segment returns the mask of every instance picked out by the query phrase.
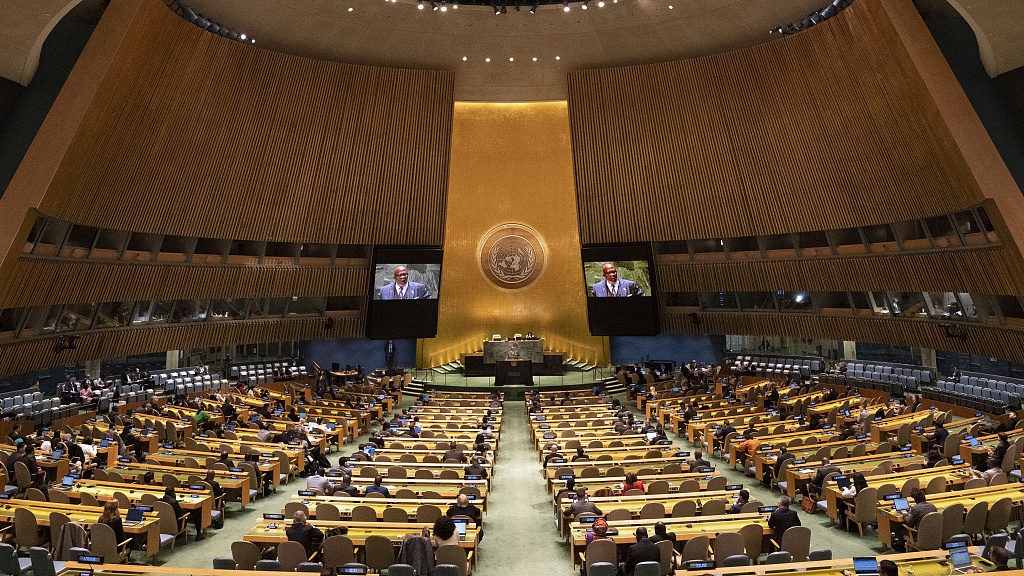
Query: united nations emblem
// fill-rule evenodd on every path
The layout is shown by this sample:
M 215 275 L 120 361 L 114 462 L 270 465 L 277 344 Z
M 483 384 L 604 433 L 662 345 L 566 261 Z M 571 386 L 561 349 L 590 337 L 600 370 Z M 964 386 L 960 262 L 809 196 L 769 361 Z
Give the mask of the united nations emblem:
M 537 234 L 530 228 L 517 224 L 506 224 L 492 230 L 483 237 L 480 249 L 480 269 L 486 277 L 499 287 L 511 289 L 520 288 L 530 284 L 542 273 L 545 261 L 543 246 Z

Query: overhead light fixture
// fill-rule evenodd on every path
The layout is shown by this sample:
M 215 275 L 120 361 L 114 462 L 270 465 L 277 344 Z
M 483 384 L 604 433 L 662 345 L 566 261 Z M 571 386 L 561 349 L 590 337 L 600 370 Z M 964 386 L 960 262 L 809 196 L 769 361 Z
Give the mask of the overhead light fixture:
M 433 10 L 437 10 L 438 8 L 434 0 L 429 0 L 430 5 L 432 9 Z
M 424 8 L 424 3 L 422 1 L 418 2 L 417 8 L 420 10 L 423 10 Z
M 587 10 L 588 9 L 588 5 L 587 4 L 588 0 L 584 0 L 584 1 L 581 6 L 581 7 L 583 10 Z
M 532 5 L 529 11 L 531 14 L 535 14 L 537 9 L 539 5 L 539 1 L 535 1 Z
M 605 5 L 605 4 L 604 0 L 599 0 L 597 3 L 597 4 L 599 8 L 603 8 Z
M 564 6 L 563 10 L 564 12 L 568 12 L 570 11 L 570 7 L 568 1 L 569 0 L 567 0 L 563 2 Z
M 447 11 L 447 7 L 446 0 L 442 0 L 441 4 L 440 11 L 445 12 Z
M 241 40 L 245 40 L 247 39 L 247 35 L 243 33 L 239 35 L 239 37 Z

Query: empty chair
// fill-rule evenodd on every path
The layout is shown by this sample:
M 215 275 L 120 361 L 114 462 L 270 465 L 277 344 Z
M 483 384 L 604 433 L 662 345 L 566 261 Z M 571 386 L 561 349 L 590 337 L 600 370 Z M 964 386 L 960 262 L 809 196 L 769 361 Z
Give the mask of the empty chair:
M 374 508 L 364 505 L 360 505 L 352 508 L 351 512 L 352 522 L 377 522 L 377 514 Z
M 701 510 L 701 516 L 711 516 L 724 515 L 726 512 L 726 501 L 719 499 L 711 499 L 704 503 Z
M 435 555 L 437 564 L 440 565 L 446 564 L 458 566 L 460 572 L 460 576 L 466 576 L 469 568 L 466 550 L 460 546 L 456 545 L 444 545 L 437 549 Z M 660 564 L 658 564 L 658 569 L 660 573 Z
M 795 526 L 787 529 L 783 534 L 782 540 L 779 544 L 779 549 L 790 553 L 794 562 L 803 562 L 807 561 L 809 552 L 811 532 L 809 527 L 803 526 Z
M 857 525 L 860 536 L 863 537 L 863 525 L 876 521 L 877 507 L 877 489 L 868 487 L 861 490 L 856 496 L 853 512 L 846 515 L 848 529 L 851 522 Z
M 743 555 L 745 559 L 745 542 L 743 536 L 737 532 L 725 532 L 717 535 L 714 544 L 714 557 L 716 561 L 720 562 L 730 557 L 738 555 Z
M 687 517 L 691 517 L 696 516 L 697 504 L 695 500 L 680 500 L 675 503 L 672 510 L 672 518 Z
M 743 554 L 739 554 L 726 557 L 721 565 L 725 567 L 749 566 L 751 561 L 747 555 Z M 716 559 L 718 556 L 717 551 L 716 553 Z
M 647 561 L 638 563 L 634 568 L 633 576 L 661 576 L 661 562 Z M 746 556 L 742 556 L 745 560 Z
M 640 512 L 640 519 L 661 519 L 665 518 L 665 508 L 663 504 L 659 502 L 650 502 L 643 506 Z
M 789 552 L 785 551 L 777 551 L 769 554 L 766 561 L 767 564 L 777 564 L 792 563 L 792 556 Z
M 246 541 L 236 541 L 231 544 L 232 557 L 236 564 L 238 570 L 255 570 L 256 563 L 261 559 L 261 554 L 259 549 L 254 543 Z
M 281 564 L 278 560 L 264 559 L 259 559 L 255 564 L 255 570 L 260 571 L 281 571 Z
M 944 476 L 936 476 L 930 480 L 925 491 L 929 495 L 944 493 L 947 487 L 947 482 Z
M 943 521 L 942 524 L 942 536 L 941 541 L 945 543 L 951 540 L 955 535 L 960 534 L 963 528 L 965 509 L 963 503 L 954 503 L 947 506 L 942 512 Z
M 606 519 L 609 521 L 627 521 L 632 519 L 632 513 L 627 509 L 619 508 L 611 511 L 606 514 Z
M 992 504 L 988 511 L 985 528 L 989 534 L 993 534 L 1007 531 L 1008 524 L 1011 518 L 1012 498 L 1005 497 Z
M 817 549 L 819 550 L 814 550 L 809 553 L 809 561 L 824 561 L 831 560 L 833 556 L 832 549 Z
M 708 560 L 709 542 L 709 537 L 705 535 L 701 535 L 688 540 L 684 546 L 682 554 L 682 562 L 694 560 Z
M 292 541 L 286 541 L 278 544 L 278 562 L 280 562 L 282 571 L 291 572 L 295 572 L 299 564 L 308 560 L 308 557 L 305 549 L 301 543 Z
M 370 535 L 365 538 L 364 546 L 366 563 L 368 568 L 378 571 L 384 570 L 395 563 L 394 547 L 390 539 L 386 537 L 377 535 Z
M 978 541 L 975 537 L 980 538 L 985 529 L 988 515 L 988 502 L 982 501 L 974 504 L 968 511 L 963 522 L 962 533 L 969 535 L 974 543 Z
M 744 543 L 744 549 L 746 554 L 752 563 L 756 564 L 760 557 L 762 551 L 763 541 L 763 529 L 761 525 L 755 524 L 749 524 L 740 528 L 739 533 L 743 539 Z
M 25 557 L 18 558 L 14 547 L 9 544 L 4 543 L 0 543 L 0 572 L 6 575 L 17 576 L 29 572 L 32 568 L 32 563 L 31 558 Z
M 347 536 L 339 535 L 329 537 L 324 540 L 322 561 L 324 566 L 329 569 L 335 569 L 348 563 L 355 562 L 354 546 L 351 540 Z

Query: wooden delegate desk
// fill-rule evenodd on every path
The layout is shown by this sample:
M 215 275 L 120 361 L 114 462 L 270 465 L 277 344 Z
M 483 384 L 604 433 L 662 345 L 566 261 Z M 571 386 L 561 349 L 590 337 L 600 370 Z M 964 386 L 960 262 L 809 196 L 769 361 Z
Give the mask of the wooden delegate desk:
M 487 485 L 487 480 L 441 479 L 421 479 L 409 478 L 407 479 L 396 479 L 382 482 L 383 486 L 387 488 L 392 495 L 399 489 L 407 489 L 416 493 L 418 499 L 421 499 L 425 492 L 435 492 L 443 499 L 453 503 L 461 488 L 474 485 L 480 492 L 480 497 L 476 500 L 482 502 L 481 510 L 486 512 L 488 490 Z M 365 489 L 374 483 L 372 478 L 358 477 L 353 477 L 351 485 L 357 488 L 360 493 L 365 493 Z
M 706 418 L 702 417 L 696 417 L 685 423 L 685 430 L 678 429 L 684 422 L 680 419 L 674 420 L 673 425 L 676 432 L 685 432 L 687 439 L 696 446 L 700 444 L 703 438 L 710 430 L 726 424 L 733 424 L 740 418 L 740 424 L 737 429 L 750 423 L 753 418 L 757 418 L 757 425 L 778 422 L 779 413 L 772 411 L 758 411 L 740 415 L 726 415 Z
M 1013 500 L 1013 508 L 1019 511 L 1024 500 L 1024 484 L 1015 481 L 1015 483 L 929 495 L 927 501 L 935 506 L 940 513 L 949 506 L 958 503 L 963 505 L 965 514 L 971 507 L 980 502 L 987 502 L 989 506 L 1002 499 L 1008 497 Z M 891 534 L 894 526 L 904 526 L 902 515 L 895 510 L 891 501 L 879 501 L 877 505 L 878 535 L 879 540 L 887 547 L 892 547 Z M 1011 519 L 1020 517 L 1019 515 L 1011 514 Z
M 37 526 L 50 527 L 50 513 L 56 512 L 66 515 L 71 522 L 79 523 L 87 530 L 98 521 L 103 511 L 103 507 L 35 501 L 23 499 L 0 500 L 0 522 L 14 525 L 16 509 L 27 509 L 34 514 Z M 151 557 L 159 553 L 160 531 L 160 520 L 156 512 L 145 512 L 143 521 L 133 526 L 124 526 L 124 532 L 132 537 L 135 545 L 133 549 L 140 549 L 144 544 L 147 557 Z
M 978 446 L 971 446 L 969 441 L 963 441 L 960 445 L 960 455 L 966 463 L 972 464 L 977 463 L 979 469 L 987 469 L 985 461 L 988 457 L 988 451 L 995 448 L 999 442 L 998 434 L 991 434 L 977 437 L 978 442 Z M 1017 429 L 1007 433 L 1008 440 L 1012 446 L 1015 441 L 1024 435 L 1024 429 Z
M 155 432 L 144 428 L 140 429 L 136 427 L 133 431 L 135 438 L 134 445 L 129 448 L 141 449 L 147 453 L 155 451 L 159 446 L 159 439 Z M 105 433 L 111 430 L 111 426 L 105 422 L 91 421 L 93 426 L 100 431 Z M 114 432 L 118 433 L 118 428 L 114 426 Z
M 133 502 L 140 503 L 144 494 L 151 494 L 158 499 L 164 496 L 165 488 L 161 486 L 146 487 L 142 485 L 80 479 L 76 479 L 71 489 L 63 491 L 73 500 L 80 500 L 81 493 L 90 493 L 102 502 L 112 499 L 115 492 L 120 492 L 124 494 Z M 182 508 L 188 511 L 197 509 L 201 510 L 201 527 L 208 527 L 211 522 L 211 513 L 213 505 L 213 494 L 209 491 L 200 491 L 188 490 L 186 491 L 177 491 L 178 501 Z
M 656 473 L 652 475 L 638 475 L 638 479 L 647 484 L 654 481 L 663 480 L 670 484 L 670 493 L 678 492 L 680 484 L 684 481 L 694 479 L 699 481 L 702 490 L 706 490 L 708 482 L 715 476 L 708 473 L 686 472 L 675 474 Z M 624 481 L 624 476 L 601 476 L 597 477 L 583 478 L 575 477 L 575 487 L 585 487 L 590 495 L 601 489 L 610 489 L 617 493 L 621 492 Z M 553 491 L 556 484 L 564 485 L 565 480 L 549 474 L 547 481 L 547 487 L 549 492 Z
M 838 412 L 855 405 L 859 405 L 864 399 L 858 395 L 843 397 L 834 400 L 823 402 L 816 402 L 811 404 L 806 407 L 805 412 L 807 416 L 814 414 L 824 418 L 834 409 Z
M 763 412 L 758 406 L 747 404 L 727 405 L 719 408 L 698 410 L 690 420 L 695 420 L 705 422 L 720 419 L 737 418 Z M 660 411 L 658 415 L 659 422 L 665 427 L 678 431 L 685 428 L 683 416 L 688 408 L 680 407 L 676 409 Z
M 234 449 L 244 446 L 262 453 L 271 453 L 275 451 L 282 451 L 286 453 L 296 469 L 300 470 L 304 469 L 305 448 L 298 445 L 275 443 L 268 443 L 234 439 L 224 439 L 213 437 L 204 438 L 200 435 L 191 439 L 199 446 L 205 446 L 210 449 L 214 455 L 218 455 L 222 444 L 233 447 L 231 459 L 235 459 L 241 454 Z
M 156 422 L 160 422 L 166 427 L 173 426 L 180 437 L 188 437 L 193 432 L 194 428 L 193 424 L 181 419 L 158 415 L 153 415 L 138 413 L 133 413 L 130 417 L 134 426 L 137 428 L 142 427 L 148 429 L 153 428 Z M 123 418 L 128 418 L 128 415 Z
M 416 530 L 412 530 L 409 523 L 330 521 L 313 520 L 308 523 L 324 532 L 332 528 L 344 526 L 348 529 L 346 536 L 357 546 L 363 546 L 367 537 L 371 535 L 377 535 L 387 537 L 396 546 L 400 546 L 404 539 L 405 535 Z M 243 536 L 243 540 L 255 543 L 259 545 L 276 545 L 288 539 L 284 529 L 292 523 L 288 520 L 283 521 L 261 520 Z M 481 527 L 471 524 L 467 529 L 466 539 L 460 542 L 460 546 L 467 549 L 467 555 L 477 547 Z
M 147 454 L 146 463 L 154 463 L 161 466 L 176 467 L 195 470 L 202 473 L 198 475 L 204 476 L 206 471 L 206 459 L 211 458 L 219 461 L 219 455 L 206 451 L 194 451 L 176 448 L 162 448 L 157 452 Z M 279 460 L 271 454 L 261 453 L 261 459 L 258 463 L 258 468 L 262 474 L 270 473 L 275 475 L 274 487 L 280 485 L 281 466 Z M 184 465 L 186 458 L 193 458 L 202 468 L 192 469 Z
M 624 447 L 639 441 L 647 442 L 646 435 L 634 433 L 629 434 L 619 435 L 613 431 L 602 436 L 578 436 L 563 438 L 543 438 L 542 434 L 535 438 L 543 443 L 537 443 L 536 450 L 544 450 L 546 456 L 547 450 L 547 444 L 553 444 L 558 445 L 560 449 L 570 440 L 578 440 L 582 444 L 597 440 L 607 443 L 613 442 L 617 440 L 623 443 Z M 576 449 L 568 449 L 574 452 Z
M 566 458 L 567 463 L 580 464 L 587 462 L 595 464 L 609 460 L 597 460 L 603 456 L 611 456 L 613 461 L 620 461 L 629 456 L 637 456 L 645 459 L 647 454 L 654 451 L 660 453 L 660 457 L 676 456 L 684 453 L 689 456 L 690 452 L 683 452 L 681 448 L 673 444 L 647 445 L 641 445 L 606 448 L 582 448 L 590 460 L 579 460 L 571 463 L 571 458 Z M 544 467 L 563 466 L 564 464 L 551 461 Z M 539 459 L 543 463 L 545 453 L 538 453 Z
M 665 465 L 674 463 L 682 466 L 685 462 L 686 458 L 673 456 L 660 458 L 619 460 L 587 461 L 568 462 L 557 464 L 551 463 L 541 471 L 543 476 L 548 477 L 556 474 L 559 468 L 571 469 L 578 479 L 583 469 L 593 467 L 598 469 L 601 475 L 607 474 L 608 469 L 614 467 L 621 467 L 627 472 L 633 472 L 645 468 L 651 468 L 660 471 Z
M 951 572 L 951 568 L 948 551 L 942 550 L 880 555 L 877 560 L 890 560 L 897 563 L 900 574 L 908 576 L 948 576 Z M 831 560 L 773 564 L 770 571 L 773 576 L 850 576 L 854 575 L 853 558 L 840 558 Z M 713 571 L 715 575 L 730 576 L 750 576 L 767 572 L 764 565 L 740 567 L 716 567 Z M 979 557 L 981 549 L 977 547 L 970 547 L 973 564 L 982 567 L 986 570 L 991 570 L 993 564 Z M 706 571 L 686 571 L 681 569 L 674 572 L 674 576 L 685 576 L 704 575 Z M 1012 570 L 999 573 L 1004 575 L 1019 576 L 1024 575 L 1024 570 Z
M 437 479 L 444 470 L 454 471 L 459 479 L 464 479 L 466 475 L 464 470 L 469 464 L 439 463 L 426 463 L 418 462 L 414 463 L 402 462 L 351 462 L 353 477 L 368 477 L 361 474 L 362 468 L 372 468 L 387 479 L 391 468 L 404 468 L 408 478 L 414 478 L 416 473 L 421 470 L 429 470 Z M 487 473 L 486 481 L 493 477 L 493 465 L 489 462 L 481 465 Z
M 813 459 L 822 448 L 827 448 L 831 458 L 840 447 L 846 447 L 850 453 L 855 447 L 862 444 L 865 446 L 865 455 L 874 454 L 877 450 L 879 444 L 866 441 L 869 438 L 865 435 L 859 438 L 853 438 L 789 448 L 789 452 L 793 454 L 798 459 Z M 755 477 L 762 481 L 768 478 L 767 472 L 768 468 L 773 470 L 783 446 L 778 444 L 771 449 L 760 450 L 754 455 Z
M 962 486 L 971 478 L 969 466 L 947 466 L 942 467 L 890 474 L 870 476 L 866 478 L 869 487 L 877 488 L 886 484 L 893 484 L 899 490 L 908 479 L 917 478 L 922 486 L 926 486 L 931 479 L 940 476 L 946 477 L 949 486 L 955 488 Z M 824 482 L 822 491 L 827 503 L 826 514 L 834 520 L 838 520 L 838 502 L 843 501 L 848 508 L 854 501 L 853 497 L 843 498 L 835 482 Z
M 291 499 L 307 505 L 311 518 L 316 518 L 316 507 L 320 504 L 329 504 L 338 509 L 343 520 L 350 520 L 353 508 L 360 506 L 372 507 L 377 514 L 378 519 L 383 518 L 383 511 L 387 508 L 399 508 L 405 510 L 409 516 L 409 522 L 415 522 L 417 510 L 423 505 L 432 505 L 438 507 L 443 514 L 456 501 L 452 499 L 410 499 L 363 497 L 303 496 L 295 496 Z M 472 499 L 471 503 L 479 507 L 483 514 L 483 498 L 479 499 Z
M 806 430 L 798 432 L 793 432 L 779 435 L 757 436 L 761 443 L 757 452 L 762 452 L 779 449 L 793 440 L 800 440 L 805 441 L 809 438 L 814 437 L 818 438 L 821 444 L 826 444 L 836 435 L 833 430 Z M 745 440 L 741 437 L 735 437 L 723 447 L 723 453 L 728 449 L 728 456 L 726 461 L 735 467 L 738 462 L 739 447 Z
M 692 538 L 699 536 L 708 536 L 713 543 L 718 534 L 728 532 L 737 532 L 743 527 L 754 523 L 763 527 L 763 537 L 770 537 L 774 532 L 768 526 L 767 515 L 755 514 L 730 514 L 718 516 L 615 521 L 608 522 L 609 527 L 618 530 L 618 534 L 611 537 L 621 551 L 636 542 L 635 531 L 638 527 L 646 527 L 649 534 L 654 534 L 654 523 L 665 522 L 667 531 L 675 533 L 677 544 L 683 544 Z M 573 570 L 579 564 L 586 545 L 586 530 L 592 525 L 574 522 L 570 524 L 570 553 Z M 759 566 L 760 571 L 765 568 Z
M 932 433 L 936 430 L 934 426 L 913 429 L 911 433 L 911 445 L 915 451 L 926 453 L 933 443 L 932 441 L 924 437 L 924 434 Z M 944 426 L 949 433 L 951 435 L 968 430 L 983 419 L 981 416 L 974 417 L 945 423 Z
M 885 462 L 893 462 L 894 472 L 899 471 L 907 465 L 922 462 L 922 455 L 911 452 L 892 452 L 883 454 L 871 454 L 863 456 L 831 460 L 830 463 L 840 468 L 843 474 L 851 474 L 857 472 L 866 472 L 871 470 Z M 787 494 L 792 498 L 796 498 L 797 494 L 802 492 L 802 488 L 807 485 L 817 475 L 817 470 L 821 465 L 821 460 L 805 462 L 806 465 L 791 466 L 786 470 Z
M 660 503 L 665 507 L 666 517 L 670 517 L 675 504 L 681 501 L 690 500 L 698 502 L 698 509 L 701 503 L 716 499 L 726 500 L 727 506 L 731 506 L 733 500 L 739 497 L 739 489 L 734 490 L 708 491 L 682 493 L 678 492 L 652 495 L 648 494 L 629 496 L 588 497 L 588 501 L 594 504 L 606 514 L 612 510 L 623 509 L 630 511 L 634 519 L 638 519 L 642 508 L 650 503 Z M 560 499 L 554 502 L 554 511 L 558 518 L 562 517 L 574 501 L 568 494 L 564 494 Z
M 871 434 L 873 441 L 880 442 L 885 441 L 892 437 L 894 438 L 903 424 L 911 424 L 911 427 L 917 423 L 927 419 L 934 418 L 935 411 L 928 410 L 885 418 L 879 421 L 872 421 L 870 434 Z
M 154 473 L 154 482 L 161 482 L 163 475 L 169 474 L 179 480 L 187 488 L 189 478 L 193 476 L 206 477 L 206 469 L 200 469 L 143 464 L 121 464 L 116 467 L 108 469 L 107 472 L 115 472 L 125 479 L 138 483 L 145 474 L 150 471 Z M 246 473 L 214 470 L 216 479 L 229 497 L 237 497 L 243 510 L 250 501 L 249 492 L 251 487 L 250 482 L 250 476 Z M 188 491 L 184 488 L 178 489 L 182 491 Z

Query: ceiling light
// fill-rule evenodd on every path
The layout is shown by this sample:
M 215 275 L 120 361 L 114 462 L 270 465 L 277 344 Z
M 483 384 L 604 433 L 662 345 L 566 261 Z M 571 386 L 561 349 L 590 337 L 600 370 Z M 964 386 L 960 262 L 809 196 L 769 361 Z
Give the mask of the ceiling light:
M 536 62 L 537 61 L 537 57 L 533 57 L 532 60 L 532 61 Z
M 445 12 L 447 11 L 447 7 L 446 5 L 442 3 L 440 10 L 441 12 Z
M 511 62 L 513 62 L 514 61 L 514 57 L 510 57 L 509 60 Z
M 581 8 L 584 10 L 587 10 L 588 8 L 587 1 L 585 0 L 582 4 Z
M 535 0 L 532 6 L 529 10 L 531 14 L 535 14 L 537 9 L 539 5 L 539 1 Z
M 349 7 L 348 10 L 350 12 L 352 12 L 354 9 L 351 7 Z
M 556 56 L 555 58 L 556 60 L 560 60 L 560 56 Z
M 486 59 L 485 57 L 485 62 L 488 62 L 488 64 L 491 60 L 488 56 Z
M 605 5 L 605 4 L 604 0 L 599 0 L 597 3 L 597 4 L 599 8 L 603 8 Z
M 568 0 L 567 0 L 563 3 L 564 5 L 563 11 L 566 12 L 570 11 L 570 6 L 569 8 Z
M 673 5 L 669 5 L 668 7 L 671 11 L 673 9 Z
M 247 38 L 246 34 L 243 33 L 239 35 L 239 38 L 242 40 L 246 40 Z
M 467 56 L 463 56 L 462 60 L 467 62 L 468 58 Z
M 458 9 L 458 4 L 453 4 L 452 8 L 454 9 Z
M 420 10 L 422 10 L 424 9 L 424 5 L 422 1 L 421 0 L 418 4 L 417 8 Z

